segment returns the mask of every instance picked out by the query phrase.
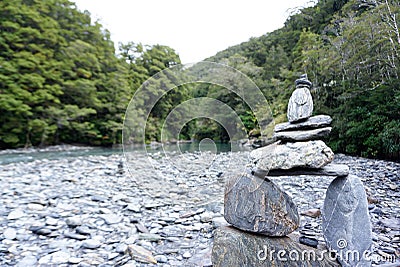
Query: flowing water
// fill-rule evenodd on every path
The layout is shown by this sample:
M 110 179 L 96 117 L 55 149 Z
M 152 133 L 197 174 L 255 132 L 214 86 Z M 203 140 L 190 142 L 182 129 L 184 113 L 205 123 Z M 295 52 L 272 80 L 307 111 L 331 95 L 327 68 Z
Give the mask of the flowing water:
M 107 156 L 115 154 L 122 154 L 124 150 L 122 147 L 115 148 L 99 147 L 87 147 L 64 145 L 54 146 L 41 149 L 32 149 L 34 148 L 24 149 L 4 150 L 0 151 L 0 165 L 18 162 L 30 162 L 36 160 L 48 159 L 49 160 L 83 156 L 93 156 L 100 155 Z M 125 151 L 133 152 L 132 151 L 138 152 L 142 151 L 148 153 L 172 153 L 176 152 L 180 153 L 202 151 L 209 151 L 213 153 L 217 153 L 233 151 L 241 151 L 248 150 L 248 148 L 234 144 L 224 143 L 215 143 L 207 141 L 203 142 L 195 142 L 163 145 L 157 144 L 144 147 L 140 146 L 133 146 L 125 149 Z

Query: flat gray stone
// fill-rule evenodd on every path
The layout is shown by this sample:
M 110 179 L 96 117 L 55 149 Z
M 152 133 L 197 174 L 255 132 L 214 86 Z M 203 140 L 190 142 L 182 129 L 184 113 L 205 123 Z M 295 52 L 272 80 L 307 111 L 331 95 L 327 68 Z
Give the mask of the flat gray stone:
M 307 168 L 320 169 L 333 161 L 334 153 L 323 141 L 317 140 L 315 141 L 301 142 L 280 144 L 278 142 L 268 146 L 253 150 L 250 155 L 258 168 L 264 170 L 273 170 L 282 169 L 286 170 L 298 167 Z
M 297 208 L 290 196 L 281 190 L 272 181 L 254 176 L 249 173 L 233 176 L 227 181 L 225 189 L 224 210 L 224 216 L 227 222 L 242 230 L 253 232 L 270 236 L 284 236 L 292 232 L 299 227 L 299 216 Z
M 19 261 L 16 265 L 16 267 L 32 267 L 37 266 L 37 258 L 33 255 L 27 255 Z
M 128 252 L 129 254 L 132 258 L 133 259 L 140 262 L 145 263 L 157 264 L 157 261 L 152 254 L 152 252 L 140 246 L 133 244 L 132 244 L 128 246 Z
M 101 242 L 99 240 L 95 239 L 89 239 L 82 242 L 82 247 L 84 248 L 91 249 L 95 249 L 100 247 L 101 246 Z
M 79 240 L 84 240 L 88 238 L 86 237 L 88 236 L 79 234 L 68 232 L 64 232 L 64 236 L 68 238 Z
M 68 217 L 65 222 L 66 222 L 66 224 L 70 227 L 76 227 L 81 225 L 82 223 L 82 221 L 80 217 L 78 216 L 74 216 L 72 217 Z
M 8 228 L 4 230 L 3 235 L 5 239 L 12 240 L 16 238 L 17 234 L 16 230 L 13 228 Z
M 119 216 L 119 215 L 111 213 L 106 213 L 108 214 L 103 214 L 99 216 L 106 222 L 106 223 L 110 225 L 112 224 L 116 224 L 122 221 L 122 217 Z
M 313 116 L 304 121 L 300 122 L 292 123 L 288 122 L 282 123 L 275 125 L 274 131 L 276 132 L 285 131 L 290 131 L 303 130 L 321 128 L 326 127 L 331 125 L 332 119 L 330 116 L 326 115 L 316 115 L 318 116 Z
M 243 267 L 259 267 L 263 266 L 267 267 L 272 266 L 278 267 L 295 266 L 310 266 L 333 267 L 340 266 L 338 262 L 330 258 L 328 253 L 322 249 L 317 249 L 301 244 L 297 241 L 298 238 L 292 234 L 287 237 L 268 237 L 241 231 L 232 227 L 220 227 L 214 233 L 214 239 L 212 253 L 212 263 L 214 267 L 240 266 Z
M 362 258 L 364 253 L 370 253 L 366 255 L 371 256 L 372 235 L 371 224 L 368 211 L 368 205 L 367 198 L 363 184 L 357 176 L 351 175 L 345 177 L 339 177 L 332 181 L 327 190 L 322 213 L 322 229 L 328 248 L 338 251 L 338 259 L 342 266 L 371 266 L 371 261 Z
M 22 210 L 18 209 L 12 211 L 8 214 L 7 219 L 10 220 L 15 220 L 25 216 L 26 215 Z
M 332 129 L 331 127 L 325 127 L 323 128 L 314 129 L 310 130 L 290 131 L 286 131 L 278 132 L 274 133 L 274 138 L 276 138 L 276 140 L 289 141 L 304 141 L 317 140 L 328 136 L 330 133 Z
M 292 94 L 289 100 L 287 113 L 287 117 L 289 122 L 294 122 L 302 120 L 309 118 L 312 114 L 313 110 L 313 102 L 312 97 L 310 91 L 307 87 L 299 87 L 295 89 L 295 90 Z
M 347 165 L 343 164 L 333 164 L 331 163 L 319 169 L 313 169 L 295 168 L 287 170 L 272 170 L 267 173 L 265 171 L 264 176 L 295 176 L 302 175 L 323 176 L 347 176 L 349 173 L 349 168 Z
M 40 264 L 38 265 L 47 265 L 45 266 L 51 265 L 64 264 L 68 263 L 70 256 L 71 255 L 67 252 L 62 251 L 59 251 L 46 255 L 39 259 L 38 263 Z

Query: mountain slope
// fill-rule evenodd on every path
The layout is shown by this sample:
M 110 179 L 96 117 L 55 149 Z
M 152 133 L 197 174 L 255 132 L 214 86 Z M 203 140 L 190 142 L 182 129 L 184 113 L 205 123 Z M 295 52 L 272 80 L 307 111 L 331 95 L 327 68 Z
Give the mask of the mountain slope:
M 257 72 L 246 72 L 256 83 L 270 102 L 277 123 L 285 120 L 286 105 L 294 86 L 294 81 L 301 73 L 307 73 L 314 85 L 313 94 L 316 114 L 330 114 L 334 119 L 334 130 L 329 141 L 335 151 L 356 155 L 396 159 L 400 159 L 400 84 L 399 79 L 400 53 L 400 34 L 399 27 L 400 3 L 394 0 L 380 1 L 358 0 L 320 1 L 313 7 L 305 8 L 289 18 L 283 28 L 219 52 L 208 60 L 236 65 L 240 69 L 241 64 L 253 64 Z

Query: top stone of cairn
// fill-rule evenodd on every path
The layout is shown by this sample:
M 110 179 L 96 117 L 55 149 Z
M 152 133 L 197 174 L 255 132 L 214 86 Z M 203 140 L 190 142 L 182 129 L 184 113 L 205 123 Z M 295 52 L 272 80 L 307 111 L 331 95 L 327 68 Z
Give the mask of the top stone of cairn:
M 310 91 L 311 86 L 312 88 L 312 83 L 307 79 L 307 74 L 303 74 L 300 78 L 295 81 L 296 87 L 295 91 L 292 94 L 289 101 L 287 115 L 289 123 L 294 123 L 308 119 L 312 115 L 313 109 L 313 102 L 312 97 Z

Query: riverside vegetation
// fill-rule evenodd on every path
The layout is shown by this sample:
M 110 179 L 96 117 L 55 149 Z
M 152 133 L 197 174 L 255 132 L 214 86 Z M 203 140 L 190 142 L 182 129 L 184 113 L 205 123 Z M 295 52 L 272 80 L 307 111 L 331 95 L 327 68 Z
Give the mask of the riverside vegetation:
M 132 42 L 120 45 L 116 52 L 109 33 L 99 22 L 92 21 L 88 11 L 80 12 L 72 2 L 65 0 L 3 0 L 0 4 L 0 148 L 9 148 L 67 143 L 83 143 L 91 145 L 109 145 L 120 143 L 123 115 L 130 98 L 143 82 L 159 71 L 180 63 L 179 54 L 171 48 L 161 45 L 144 45 Z M 283 28 L 229 48 L 208 59 L 229 65 L 241 71 L 253 79 L 270 103 L 276 123 L 284 120 L 292 82 L 302 73 L 307 73 L 314 84 L 313 97 L 315 102 L 314 112 L 318 114 L 329 114 L 333 119 L 333 128 L 328 142 L 334 151 L 355 155 L 400 160 L 400 99 L 399 65 L 400 31 L 398 25 L 400 5 L 397 0 L 320 0 L 314 6 L 297 10 L 288 18 Z M 224 102 L 235 110 L 243 122 L 248 133 L 257 137 L 258 122 L 243 101 L 228 90 L 207 84 L 185 85 L 168 93 L 154 108 L 150 116 L 146 135 L 147 141 L 160 141 L 160 126 L 170 111 L 182 101 L 195 97 L 207 96 Z M 205 119 L 195 119 L 182 128 L 180 139 L 199 139 L 206 136 L 221 141 L 227 141 L 227 133 L 215 122 Z

